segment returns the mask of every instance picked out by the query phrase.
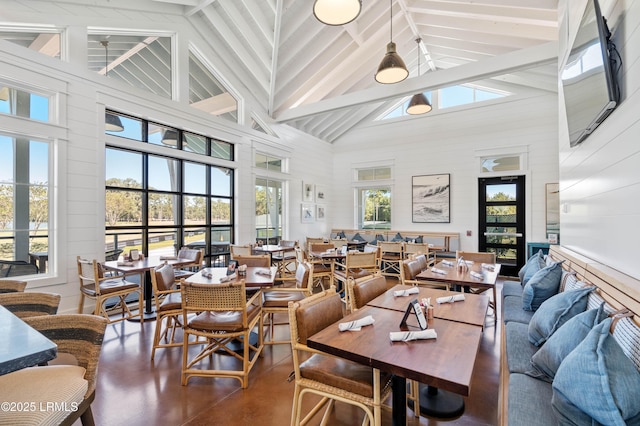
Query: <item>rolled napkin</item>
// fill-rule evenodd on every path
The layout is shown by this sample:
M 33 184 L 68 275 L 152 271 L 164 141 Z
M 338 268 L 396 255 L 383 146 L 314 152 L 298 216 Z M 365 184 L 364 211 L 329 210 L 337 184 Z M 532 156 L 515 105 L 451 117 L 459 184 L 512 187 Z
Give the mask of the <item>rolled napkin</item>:
M 495 265 L 492 264 L 482 263 L 482 265 L 481 265 L 483 269 L 486 269 L 490 271 L 494 271 L 495 269 Z
M 472 277 L 483 280 L 484 279 L 484 275 L 482 273 L 474 272 L 476 271 L 471 271 L 470 274 Z
M 454 266 L 454 263 L 450 261 L 446 260 L 443 260 L 442 263 L 442 265 L 452 267 Z
M 361 327 L 373 324 L 375 321 L 373 317 L 370 315 L 360 319 L 348 322 L 340 323 L 339 325 L 339 329 L 341 332 L 346 331 L 360 331 Z
M 416 287 L 411 287 L 410 289 L 400 290 L 394 291 L 393 293 L 395 297 L 408 296 L 410 295 L 419 293 L 419 289 Z
M 176 260 L 179 258 L 176 256 L 172 255 L 168 255 L 166 256 L 160 256 L 160 260 Z
M 468 265 L 470 265 L 474 264 L 474 261 L 468 260 L 464 260 L 462 261 Z
M 234 272 L 233 274 L 226 276 L 221 277 L 220 279 L 220 283 L 231 281 L 236 279 L 236 275 Z M 211 278 L 213 276 L 211 276 L 207 278 Z
M 208 270 L 202 270 L 201 275 L 206 278 L 212 278 L 213 276 L 212 272 Z
M 271 271 L 266 269 L 261 269 L 259 270 L 255 271 L 256 275 L 260 275 L 264 276 L 271 277 Z
M 117 261 L 117 266 L 133 266 L 133 262 L 127 261 Z
M 438 304 L 447 303 L 452 303 L 458 301 L 462 301 L 466 300 L 464 294 L 460 293 L 461 294 L 457 294 L 450 296 L 438 297 L 436 300 Z
M 447 273 L 446 271 L 433 267 L 431 269 L 432 274 L 433 273 L 439 274 L 443 275 L 446 275 Z
M 405 342 L 414 340 L 433 339 L 437 339 L 437 332 L 433 329 L 426 329 L 428 330 L 415 331 L 411 331 L 403 332 L 405 331 L 395 332 L 390 332 L 390 340 L 394 342 Z

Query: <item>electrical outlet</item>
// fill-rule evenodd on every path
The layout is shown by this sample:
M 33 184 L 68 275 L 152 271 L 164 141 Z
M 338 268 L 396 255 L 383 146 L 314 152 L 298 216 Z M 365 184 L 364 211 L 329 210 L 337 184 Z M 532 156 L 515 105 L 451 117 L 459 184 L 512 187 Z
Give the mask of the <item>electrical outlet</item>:
M 466 232 L 466 236 L 469 237 L 473 236 L 472 235 L 472 231 L 471 230 L 467 230 Z

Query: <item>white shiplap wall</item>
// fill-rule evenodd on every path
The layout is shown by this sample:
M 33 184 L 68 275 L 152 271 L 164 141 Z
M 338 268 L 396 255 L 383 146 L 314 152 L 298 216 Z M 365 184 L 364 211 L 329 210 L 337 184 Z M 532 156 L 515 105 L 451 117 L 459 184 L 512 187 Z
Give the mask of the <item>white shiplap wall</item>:
M 602 12 L 606 18 L 623 61 L 620 81 L 623 89 L 623 98 L 618 108 L 581 144 L 574 148 L 569 147 L 563 96 L 559 100 L 560 121 L 559 148 L 560 170 L 561 232 L 563 244 L 578 252 L 597 260 L 636 278 L 640 278 L 640 265 L 638 261 L 640 234 L 640 145 L 640 116 L 638 112 L 640 101 L 640 1 L 600 0 Z M 584 9 L 584 2 L 569 2 L 570 6 L 566 15 L 560 16 L 561 34 L 573 34 L 577 30 L 576 25 Z M 567 54 L 565 49 L 560 54 L 561 59 Z
M 334 227 L 353 228 L 353 208 L 352 169 L 362 163 L 388 161 L 393 163 L 392 196 L 392 229 L 460 232 L 461 236 L 461 249 L 466 250 L 477 250 L 478 214 L 478 178 L 480 170 L 479 155 L 488 151 L 527 152 L 528 165 L 525 171 L 527 186 L 527 241 L 544 241 L 546 237 L 544 207 L 545 183 L 558 182 L 557 131 L 557 98 L 555 93 L 525 98 L 517 98 L 483 104 L 450 112 L 444 110 L 437 114 L 423 116 L 390 124 L 373 125 L 357 130 L 335 143 L 334 166 L 336 171 L 334 180 L 335 206 Z M 411 210 L 411 176 L 449 173 L 451 180 L 451 222 L 446 224 L 424 223 L 412 223 Z M 467 229 L 472 231 L 472 237 L 465 236 Z

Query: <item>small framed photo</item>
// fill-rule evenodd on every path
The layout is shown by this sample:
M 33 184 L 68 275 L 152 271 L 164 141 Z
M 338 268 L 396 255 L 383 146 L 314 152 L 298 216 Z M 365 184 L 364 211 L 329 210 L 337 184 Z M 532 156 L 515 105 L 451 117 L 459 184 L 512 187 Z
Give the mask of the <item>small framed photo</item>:
M 228 276 L 233 274 L 236 272 L 238 265 L 238 261 L 236 260 L 229 260 L 229 262 L 226 273 Z
M 301 222 L 304 223 L 311 223 L 315 222 L 315 208 L 313 204 L 309 204 L 303 203 L 301 206 Z
M 138 249 L 131 249 L 130 252 L 130 257 L 132 261 L 138 261 L 140 258 L 140 254 Z
M 317 204 L 316 207 L 316 220 L 319 221 L 324 221 L 325 219 L 325 205 L 321 204 Z
M 315 201 L 318 203 L 322 203 L 326 202 L 327 194 L 327 187 L 323 185 L 316 185 L 315 190 Z
M 314 202 L 315 192 L 315 185 L 308 183 L 303 183 L 303 188 L 302 201 L 305 202 Z

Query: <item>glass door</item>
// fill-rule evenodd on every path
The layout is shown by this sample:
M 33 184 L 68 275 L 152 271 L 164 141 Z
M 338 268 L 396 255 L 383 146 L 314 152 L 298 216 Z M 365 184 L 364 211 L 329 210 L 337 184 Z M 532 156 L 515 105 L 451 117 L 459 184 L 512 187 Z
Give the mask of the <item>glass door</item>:
M 479 252 L 496 252 L 497 262 L 502 264 L 501 275 L 516 276 L 519 269 L 526 262 L 525 235 L 525 176 L 510 176 L 506 177 L 479 178 Z

